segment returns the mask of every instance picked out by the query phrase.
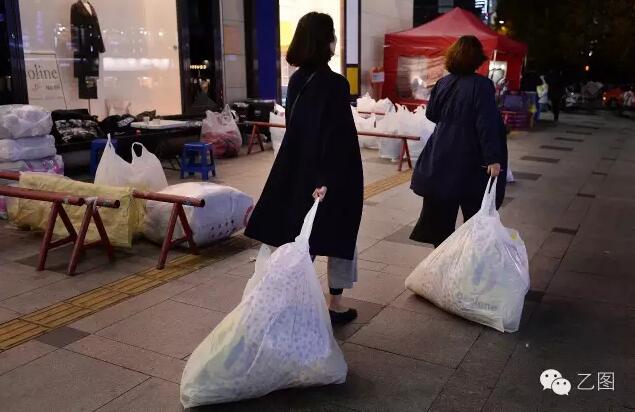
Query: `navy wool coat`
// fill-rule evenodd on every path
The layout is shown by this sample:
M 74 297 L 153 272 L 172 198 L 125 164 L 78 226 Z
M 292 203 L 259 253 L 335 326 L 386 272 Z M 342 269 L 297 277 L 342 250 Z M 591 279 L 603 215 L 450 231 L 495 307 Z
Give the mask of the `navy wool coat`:
M 503 170 L 499 176 L 497 184 L 497 208 L 501 205 L 504 197 L 507 165 L 507 148 L 505 127 L 495 101 L 495 89 L 490 79 L 477 74 L 462 76 L 450 74 L 441 79 L 434 87 L 426 111 L 426 117 L 437 125 L 417 162 L 411 184 L 411 189 L 417 194 L 423 197 L 429 196 L 439 200 L 458 201 L 468 198 L 482 197 L 488 180 L 486 165 L 500 163 Z
M 349 103 L 350 94 L 348 81 L 325 66 L 320 68 L 299 68 L 289 80 L 286 114 L 287 129 L 276 159 L 262 193 L 245 231 L 246 236 L 276 247 L 293 241 L 300 232 L 303 220 L 313 203 L 312 193 L 317 187 L 326 186 L 328 190 L 324 201 L 319 206 L 310 240 L 310 254 L 348 259 L 353 258 L 363 207 L 363 171 L 357 134 Z M 291 113 L 292 108 L 300 90 L 304 89 Z M 317 74 L 307 82 L 313 72 Z

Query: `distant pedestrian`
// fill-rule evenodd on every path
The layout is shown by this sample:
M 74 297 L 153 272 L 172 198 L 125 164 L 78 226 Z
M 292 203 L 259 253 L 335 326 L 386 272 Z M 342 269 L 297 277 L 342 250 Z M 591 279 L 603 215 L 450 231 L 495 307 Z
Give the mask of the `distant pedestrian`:
M 548 95 L 551 102 L 552 111 L 556 122 L 559 120 L 559 116 L 563 98 L 566 92 L 564 82 L 562 75 L 562 71 L 554 71 L 548 76 L 547 81 L 549 86 L 548 91 Z
M 311 12 L 300 19 L 286 57 L 288 63 L 299 68 L 290 78 L 286 104 L 286 132 L 266 184 L 245 231 L 247 236 L 276 247 L 293 241 L 300 232 L 304 217 L 313 204 L 312 194 L 323 201 L 318 210 L 310 241 L 310 254 L 328 257 L 328 281 L 330 289 L 329 312 L 334 323 L 349 322 L 357 316 L 356 310 L 344 307 L 342 303 L 343 288 L 352 288 L 357 278 L 357 259 L 356 244 L 363 206 L 363 170 L 356 130 L 349 102 L 350 97 L 349 84 L 345 78 L 329 69 L 328 62 L 334 54 L 336 40 L 332 18 L 326 14 Z
M 421 215 L 411 235 L 413 240 L 438 246 L 454 232 L 459 207 L 466 221 L 479 210 L 489 176 L 498 176 L 507 166 L 507 149 L 505 128 L 496 104 L 494 86 L 488 78 L 474 72 L 486 61 L 481 42 L 475 36 L 463 36 L 450 47 L 446 54 L 446 67 L 450 74 L 441 79 L 434 87 L 426 111 L 428 119 L 436 123 L 436 127 L 416 165 L 412 178 L 411 189 L 424 199 Z M 506 181 L 504 174 L 498 179 L 497 196 L 497 208 L 502 204 Z

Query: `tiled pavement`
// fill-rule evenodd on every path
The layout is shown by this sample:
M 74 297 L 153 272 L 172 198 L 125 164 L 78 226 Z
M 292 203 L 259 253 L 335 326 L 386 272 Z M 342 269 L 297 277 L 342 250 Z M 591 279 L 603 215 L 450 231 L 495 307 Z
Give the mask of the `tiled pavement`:
M 345 385 L 277 392 L 262 399 L 204 408 L 200 411 L 477 411 L 624 411 L 635 409 L 635 260 L 635 226 L 632 219 L 635 208 L 635 123 L 601 114 L 595 116 L 563 115 L 559 126 L 547 121 L 530 133 L 515 133 L 510 139 L 510 160 L 518 182 L 509 186 L 506 203 L 500 214 L 505 225 L 519 229 L 529 251 L 532 285 L 526 301 L 521 330 L 514 334 L 502 334 L 445 313 L 404 290 L 404 278 L 432 249 L 408 240 L 409 231 L 418 216 L 421 202 L 404 184 L 367 199 L 359 238 L 360 274 L 358 285 L 345 296 L 361 312 L 357 322 L 335 330 L 350 367 Z M 253 248 L 191 273 L 8 350 L 0 353 L 0 411 L 177 411 L 180 373 L 190 352 L 235 305 L 253 268 Z M 132 251 L 121 251 L 117 264 L 108 264 L 97 252 L 88 256 L 79 267 L 84 273 L 71 279 L 62 274 L 65 252 L 51 257 L 49 270 L 37 274 L 32 267 L 40 237 L 4 227 L 0 239 L 0 323 L 152 266 L 158 252 L 155 246 L 138 242 Z M 268 152 L 221 163 L 220 179 L 257 197 L 273 157 Z M 574 385 L 569 397 L 542 390 L 538 380 L 541 370 L 555 367 Z M 597 387 L 597 372 L 615 372 L 615 391 L 577 390 L 583 373 L 591 373 Z M 395 174 L 395 165 L 374 161 L 376 153 L 364 152 L 366 183 Z M 324 285 L 325 261 L 318 258 L 317 267 Z

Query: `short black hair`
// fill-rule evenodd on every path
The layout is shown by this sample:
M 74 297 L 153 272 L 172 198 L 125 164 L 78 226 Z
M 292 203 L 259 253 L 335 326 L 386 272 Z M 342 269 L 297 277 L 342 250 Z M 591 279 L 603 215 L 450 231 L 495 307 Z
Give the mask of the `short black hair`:
M 482 44 L 477 37 L 471 35 L 467 35 L 459 38 L 446 52 L 446 68 L 451 74 L 466 75 L 474 73 L 487 59 L 484 53 Z
M 292 40 L 286 55 L 286 59 L 289 64 L 296 67 L 311 66 L 319 66 L 326 65 L 333 55 L 330 48 L 330 44 L 335 40 L 334 24 L 330 15 L 324 13 L 310 12 L 302 17 L 299 21 Z

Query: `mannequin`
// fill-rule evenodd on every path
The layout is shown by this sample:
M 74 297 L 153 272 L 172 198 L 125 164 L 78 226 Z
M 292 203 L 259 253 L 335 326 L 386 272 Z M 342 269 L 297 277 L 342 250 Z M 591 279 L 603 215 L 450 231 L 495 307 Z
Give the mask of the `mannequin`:
M 91 3 L 87 0 L 78 0 L 71 7 L 71 33 L 72 45 L 74 53 L 74 76 L 78 79 L 80 99 L 97 99 L 97 81 L 99 77 L 99 54 L 105 52 L 105 49 L 96 12 Z

